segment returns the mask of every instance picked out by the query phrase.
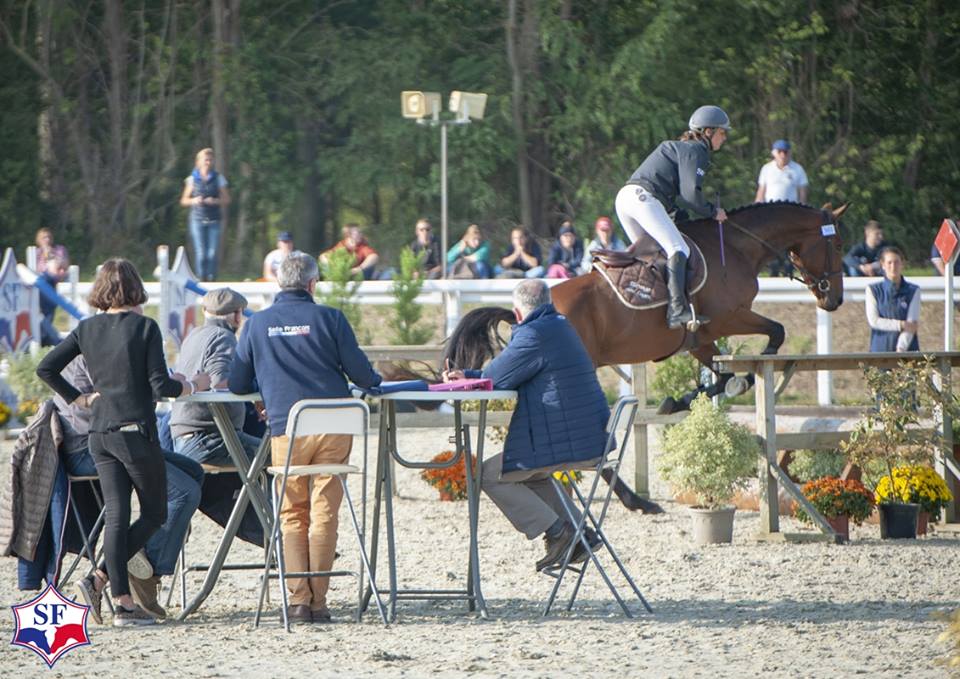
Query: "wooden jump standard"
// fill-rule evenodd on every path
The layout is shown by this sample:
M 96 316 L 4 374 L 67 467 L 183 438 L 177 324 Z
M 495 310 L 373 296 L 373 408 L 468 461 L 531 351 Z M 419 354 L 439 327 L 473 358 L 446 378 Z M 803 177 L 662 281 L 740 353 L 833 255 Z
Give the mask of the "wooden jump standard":
M 802 494 L 797 486 L 778 465 L 778 449 L 818 448 L 833 445 L 849 437 L 850 432 L 822 432 L 777 434 L 775 411 L 776 398 L 780 395 L 796 372 L 824 370 L 859 370 L 862 365 L 880 368 L 894 368 L 901 362 L 916 362 L 932 356 L 943 379 L 941 388 L 948 396 L 951 392 L 951 368 L 960 365 L 960 352 L 912 352 L 906 353 L 878 352 L 823 355 L 726 355 L 713 357 L 715 368 L 723 372 L 747 372 L 756 374 L 756 431 L 761 442 L 763 458 L 759 470 L 761 531 L 768 534 L 779 533 L 778 482 L 800 504 L 824 533 L 832 536 L 835 532 Z M 940 418 L 941 448 L 935 458 L 935 469 L 944 478 L 955 497 L 960 489 L 960 468 L 953 456 L 953 438 L 951 418 L 945 412 Z M 955 509 L 952 502 L 945 510 L 945 521 L 950 522 L 957 520 Z M 774 384 L 775 372 L 781 372 L 780 383 Z

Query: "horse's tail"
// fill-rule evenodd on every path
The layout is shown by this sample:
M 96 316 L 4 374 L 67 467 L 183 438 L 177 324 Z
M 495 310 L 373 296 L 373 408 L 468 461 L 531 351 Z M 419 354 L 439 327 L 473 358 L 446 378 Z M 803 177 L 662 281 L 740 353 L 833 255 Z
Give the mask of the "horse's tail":
M 481 369 L 486 361 L 493 358 L 507 343 L 496 330 L 501 322 L 514 323 L 515 317 L 511 311 L 500 307 L 479 307 L 465 314 L 453 332 L 445 341 L 442 366 L 446 366 L 448 361 L 451 369 Z

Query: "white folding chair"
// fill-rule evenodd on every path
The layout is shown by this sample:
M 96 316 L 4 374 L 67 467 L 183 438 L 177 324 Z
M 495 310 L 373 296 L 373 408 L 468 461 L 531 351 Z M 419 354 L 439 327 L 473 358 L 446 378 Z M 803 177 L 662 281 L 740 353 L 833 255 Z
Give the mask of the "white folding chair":
M 271 482 L 274 503 L 272 529 L 268 543 L 256 617 L 255 626 L 259 625 L 265 595 L 271 578 L 277 578 L 280 584 L 282 616 L 285 630 L 289 632 L 288 597 L 285 582 L 287 578 L 353 576 L 357 578 L 358 591 L 357 622 L 361 620 L 364 589 L 363 584 L 364 574 L 375 598 L 382 621 L 387 624 L 386 613 L 372 574 L 365 545 L 366 507 L 366 480 L 368 449 L 369 408 L 363 400 L 352 399 L 313 399 L 297 401 L 291 408 L 285 432 L 289 440 L 284 466 L 271 466 L 266 469 L 272 477 Z M 357 540 L 361 561 L 360 571 L 330 571 L 286 572 L 283 554 L 280 520 L 281 499 L 284 495 L 288 478 L 315 475 L 336 476 L 340 481 Z M 325 434 L 346 434 L 363 437 L 363 469 L 347 464 L 290 465 L 295 441 L 298 437 Z M 358 523 L 346 480 L 348 474 L 360 474 L 363 524 Z M 276 552 L 277 575 L 271 575 L 273 553 Z
M 601 502 L 599 515 L 595 516 L 591 509 L 591 505 L 595 498 L 603 469 L 612 469 L 616 476 L 620 469 L 639 404 L 636 396 L 622 396 L 616 403 L 607 425 L 607 439 L 603 455 L 597 465 L 593 481 L 588 493 L 584 495 L 567 472 L 563 472 L 562 478 L 572 488 L 581 510 L 579 518 L 572 506 L 572 500 L 565 492 L 560 480 L 551 476 L 551 481 L 567 512 L 567 517 L 576 528 L 575 535 L 559 566 L 543 569 L 544 573 L 556 579 L 543 612 L 543 617 L 548 615 L 567 571 L 577 572 L 578 576 L 566 608 L 571 610 L 578 594 L 586 571 L 592 561 L 626 616 L 632 619 L 633 615 L 598 559 L 596 554 L 603 549 L 608 553 L 639 600 L 648 612 L 653 613 L 651 608 L 627 571 L 602 528 L 613 492 L 613 483 L 609 484 Z M 580 566 L 569 563 L 578 544 L 586 550 L 588 557 Z M 591 546 L 586 534 L 588 521 L 600 542 L 595 548 Z M 616 443 L 616 433 L 626 416 L 626 429 L 619 447 Z

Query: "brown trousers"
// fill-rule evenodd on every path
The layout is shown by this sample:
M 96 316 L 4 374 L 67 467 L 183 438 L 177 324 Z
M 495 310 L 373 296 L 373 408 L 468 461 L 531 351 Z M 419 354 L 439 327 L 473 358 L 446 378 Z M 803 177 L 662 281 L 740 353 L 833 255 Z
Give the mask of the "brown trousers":
M 286 572 L 331 571 L 334 562 L 337 538 L 339 509 L 343 496 L 343 490 L 339 479 L 329 476 L 303 476 L 288 478 L 280 513 L 280 524 L 284 546 L 283 552 Z M 352 436 L 327 434 L 298 437 L 295 442 L 290 465 L 331 464 L 343 464 L 348 461 L 352 445 Z M 289 605 L 308 605 L 314 610 L 326 608 L 326 597 L 329 585 L 329 577 L 288 578 Z M 272 436 L 272 465 L 284 466 L 289 443 L 288 436 Z

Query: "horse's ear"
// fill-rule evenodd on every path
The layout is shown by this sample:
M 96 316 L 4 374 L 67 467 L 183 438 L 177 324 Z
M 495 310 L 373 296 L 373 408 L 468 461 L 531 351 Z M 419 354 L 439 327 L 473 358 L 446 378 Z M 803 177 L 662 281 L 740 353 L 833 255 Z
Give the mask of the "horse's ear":
M 828 202 L 824 204 L 823 205 L 821 209 L 824 210 L 831 211 L 831 213 L 833 209 L 832 202 Z
M 848 203 L 845 203 L 835 210 L 831 211 L 835 219 L 839 219 L 843 215 L 850 205 L 849 201 Z

